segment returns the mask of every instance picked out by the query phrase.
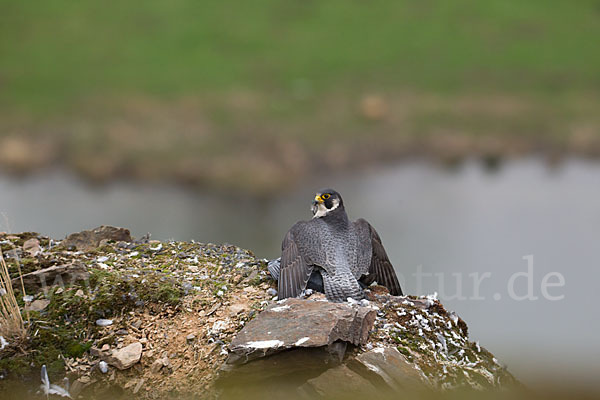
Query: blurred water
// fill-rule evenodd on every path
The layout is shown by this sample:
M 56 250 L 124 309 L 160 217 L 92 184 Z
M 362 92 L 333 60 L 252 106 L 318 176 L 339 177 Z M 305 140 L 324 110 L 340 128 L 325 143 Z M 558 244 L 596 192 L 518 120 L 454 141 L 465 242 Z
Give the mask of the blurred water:
M 334 187 L 343 195 L 350 218 L 365 217 L 376 227 L 401 278 L 406 294 L 422 294 L 437 291 L 447 307 L 456 310 L 469 324 L 472 338 L 488 348 L 521 379 L 530 383 L 556 376 L 571 383 L 592 383 L 600 372 L 600 348 L 596 336 L 600 323 L 599 313 L 593 305 L 600 276 L 600 165 L 572 159 L 557 168 L 550 169 L 536 159 L 509 162 L 493 174 L 472 161 L 450 172 L 420 161 L 343 176 L 325 175 L 291 193 L 274 193 L 267 200 L 257 201 L 234 195 L 216 195 L 163 185 L 116 183 L 101 187 L 92 187 L 65 173 L 55 172 L 23 180 L 0 177 L 0 229 L 15 232 L 33 230 L 59 239 L 72 232 L 105 224 L 129 227 L 136 237 L 151 231 L 153 238 L 232 243 L 253 250 L 260 257 L 276 257 L 285 231 L 297 220 L 309 218 L 309 206 L 316 189 L 326 186 Z M 537 300 L 517 300 L 509 297 L 508 282 L 515 273 L 528 271 L 528 261 L 522 257 L 533 255 L 532 286 Z M 554 302 L 543 297 L 541 287 L 545 274 L 557 272 L 564 276 L 565 286 L 548 288 L 549 295 L 563 298 Z M 522 276 L 514 281 L 515 294 L 521 296 L 527 293 L 528 279 Z M 481 283 L 477 294 L 471 273 L 490 274 Z M 420 290 L 415 272 L 420 271 L 433 276 L 423 277 Z M 555 275 L 548 282 L 561 282 Z

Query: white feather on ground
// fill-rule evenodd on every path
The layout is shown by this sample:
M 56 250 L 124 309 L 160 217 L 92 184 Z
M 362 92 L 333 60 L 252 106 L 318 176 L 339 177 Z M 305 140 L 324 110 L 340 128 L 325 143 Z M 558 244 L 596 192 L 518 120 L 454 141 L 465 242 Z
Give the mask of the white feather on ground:
M 61 387 L 55 384 L 50 384 L 47 372 L 46 365 L 43 365 L 41 369 L 41 379 L 42 383 L 40 387 L 42 391 L 46 396 L 51 395 L 57 395 L 63 397 L 71 398 L 69 391 L 69 382 L 67 377 L 64 381 L 65 383 L 65 388 Z

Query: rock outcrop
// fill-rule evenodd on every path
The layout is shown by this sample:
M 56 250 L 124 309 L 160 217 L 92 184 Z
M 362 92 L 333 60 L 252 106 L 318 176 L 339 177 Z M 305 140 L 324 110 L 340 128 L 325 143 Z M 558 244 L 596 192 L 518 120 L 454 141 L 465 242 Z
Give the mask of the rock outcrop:
M 0 234 L 0 243 L 12 278 L 19 283 L 17 263 L 21 263 L 27 293 L 17 293 L 17 297 L 30 314 L 30 339 L 17 347 L 8 346 L 0 351 L 0 371 L 13 379 L 46 363 L 53 382 L 66 374 L 73 383 L 71 395 L 93 398 L 115 390 L 150 399 L 172 394 L 211 398 L 263 397 L 267 394 L 273 398 L 328 398 L 394 396 L 398 393 L 463 388 L 478 390 L 508 388 L 519 383 L 485 348 L 469 340 L 467 325 L 456 314 L 447 311 L 435 297 L 391 296 L 383 287 L 370 287 L 364 301 L 338 304 L 327 302 L 322 295 L 314 294 L 306 298 L 276 301 L 276 283 L 269 278 L 266 260 L 258 260 L 248 251 L 232 246 L 180 242 L 132 241 L 127 231 L 105 227 L 100 231 L 117 233 L 109 238 L 95 230 L 71 236 L 61 243 L 31 233 L 14 235 Z M 46 291 L 36 281 L 50 273 L 53 278 Z M 66 275 L 74 265 L 78 268 L 75 280 Z M 0 398 L 8 381 L 3 379 L 0 383 Z M 111 320 L 105 324 L 96 324 L 100 320 Z
M 395 394 L 461 388 L 481 390 L 515 386 L 516 381 L 492 355 L 478 344 L 469 341 L 467 326 L 456 314 L 447 312 L 434 296 L 419 298 L 390 296 L 383 287 L 374 287 L 368 293 L 368 301 L 339 304 L 310 299 L 286 299 L 270 306 L 236 335 L 231 343 L 228 362 L 237 365 L 224 367 L 219 384 L 226 398 L 234 398 L 248 392 L 258 395 L 272 392 L 293 393 L 302 398 L 354 398 L 356 393 L 371 397 L 391 396 Z M 285 389 L 281 389 L 281 382 L 286 382 Z

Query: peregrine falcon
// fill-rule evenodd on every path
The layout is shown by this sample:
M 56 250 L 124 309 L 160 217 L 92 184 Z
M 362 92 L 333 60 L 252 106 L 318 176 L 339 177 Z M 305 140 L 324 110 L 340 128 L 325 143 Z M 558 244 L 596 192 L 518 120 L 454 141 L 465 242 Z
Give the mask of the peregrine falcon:
M 278 282 L 278 294 L 280 299 L 299 296 L 306 288 L 324 292 L 329 301 L 342 302 L 350 298 L 357 300 L 364 298 L 363 289 L 374 282 L 387 287 L 392 295 L 402 295 L 401 287 L 378 234 L 366 220 L 362 219 L 352 222 L 348 218 L 341 195 L 333 189 L 325 189 L 317 193 L 312 204 L 313 218 L 309 221 L 302 221 L 295 224 L 286 234 L 282 244 L 282 254 L 279 266 L 270 263 L 269 269 Z

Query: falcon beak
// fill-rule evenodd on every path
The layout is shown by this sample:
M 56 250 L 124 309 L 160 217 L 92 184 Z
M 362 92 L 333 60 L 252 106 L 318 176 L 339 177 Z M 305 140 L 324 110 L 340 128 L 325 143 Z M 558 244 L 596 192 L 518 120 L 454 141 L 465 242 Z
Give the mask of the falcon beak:
M 321 196 L 317 195 L 316 194 L 313 204 L 322 204 L 324 202 Z

